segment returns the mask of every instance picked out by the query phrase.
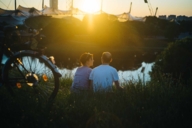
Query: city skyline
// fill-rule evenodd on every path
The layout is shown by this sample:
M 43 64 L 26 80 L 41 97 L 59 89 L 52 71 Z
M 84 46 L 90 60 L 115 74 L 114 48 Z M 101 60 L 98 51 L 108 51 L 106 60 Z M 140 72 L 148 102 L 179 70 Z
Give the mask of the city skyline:
M 121 14 L 130 10 L 130 5 L 132 1 L 131 15 L 140 17 L 147 16 L 151 15 L 150 10 L 152 11 L 153 9 L 153 14 L 154 14 L 157 7 L 158 7 L 157 13 L 156 16 L 163 15 L 179 15 L 192 16 L 192 10 L 191 8 L 192 4 L 192 0 L 168 0 L 170 1 L 162 0 L 146 0 L 149 2 L 145 4 L 145 0 L 95 0 L 73 0 L 73 7 L 88 12 L 100 11 L 101 1 L 103 1 L 102 8 L 103 11 L 110 14 Z M 34 1 L 28 0 L 17 0 L 17 8 L 19 4 L 20 5 L 26 7 L 32 7 L 36 8 L 40 10 L 42 9 L 42 0 L 32 0 Z M 8 10 L 13 10 L 14 8 L 14 1 L 16 0 L 0 0 L 0 8 Z M 70 0 L 58 0 L 58 9 L 61 10 L 67 10 L 69 6 L 70 2 Z M 48 6 L 49 8 L 49 0 L 44 0 L 44 5 Z M 149 5 L 151 5 L 151 8 L 149 8 Z

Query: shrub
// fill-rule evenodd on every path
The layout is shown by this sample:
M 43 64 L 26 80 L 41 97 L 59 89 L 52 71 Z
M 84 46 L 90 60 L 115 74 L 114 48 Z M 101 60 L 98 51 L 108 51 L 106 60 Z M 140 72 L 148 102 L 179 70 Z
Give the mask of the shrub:
M 192 38 L 185 38 L 185 39 L 174 41 L 176 42 L 171 42 L 168 46 L 156 59 L 155 63 L 152 68 L 152 70 L 150 73 L 151 79 L 154 80 L 162 80 L 162 78 L 171 79 L 171 81 L 176 80 L 186 84 L 190 77 L 192 68 Z

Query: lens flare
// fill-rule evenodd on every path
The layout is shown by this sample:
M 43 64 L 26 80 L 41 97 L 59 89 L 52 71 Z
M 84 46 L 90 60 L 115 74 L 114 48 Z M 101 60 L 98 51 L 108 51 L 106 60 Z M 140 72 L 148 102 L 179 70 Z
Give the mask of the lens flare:
M 84 0 L 84 2 L 82 4 L 82 10 L 88 13 L 92 13 L 96 12 L 100 10 L 100 4 L 98 0 Z
M 44 73 L 42 77 L 45 82 L 48 81 L 48 78 Z
M 22 83 L 16 83 L 17 88 L 21 89 L 20 88 L 22 87 L 21 84 Z

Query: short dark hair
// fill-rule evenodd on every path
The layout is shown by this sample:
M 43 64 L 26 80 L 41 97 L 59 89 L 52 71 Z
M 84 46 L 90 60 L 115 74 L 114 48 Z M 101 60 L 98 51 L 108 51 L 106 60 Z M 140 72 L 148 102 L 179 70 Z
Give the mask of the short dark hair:
M 80 57 L 80 59 L 79 59 L 82 64 L 85 64 L 86 62 L 87 61 L 92 58 L 93 58 L 93 54 L 87 53 L 89 52 L 87 52 L 83 53 Z
M 111 62 L 112 56 L 109 52 L 103 52 L 102 54 L 102 58 L 104 62 L 109 63 Z

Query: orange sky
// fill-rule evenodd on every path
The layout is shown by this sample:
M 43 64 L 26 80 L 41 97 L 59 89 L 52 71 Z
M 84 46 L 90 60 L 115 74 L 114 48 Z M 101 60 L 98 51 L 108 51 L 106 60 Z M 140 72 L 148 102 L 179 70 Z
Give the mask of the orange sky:
M 150 15 L 148 4 L 145 3 L 144 0 L 103 0 L 103 11 L 104 11 L 111 14 L 120 14 L 124 12 L 128 12 L 130 7 L 130 3 L 132 2 L 132 6 L 131 13 L 134 16 L 146 16 Z M 157 16 L 160 15 L 171 15 L 169 14 L 181 15 L 192 16 L 192 0 L 148 0 L 149 4 L 150 2 L 151 8 L 149 9 L 153 10 L 154 14 L 157 6 L 158 7 Z M 101 0 L 72 0 L 74 1 L 74 7 L 85 11 L 89 10 L 93 11 L 94 10 L 100 10 Z M 17 5 L 21 5 L 25 7 L 34 7 L 41 10 L 42 0 L 17 0 Z M 0 8 L 7 9 L 14 9 L 14 0 L 0 0 Z M 58 0 L 59 4 L 58 6 L 60 10 L 66 10 L 69 6 L 70 1 L 73 1 L 71 0 Z M 44 0 L 45 5 L 49 6 L 49 0 Z

